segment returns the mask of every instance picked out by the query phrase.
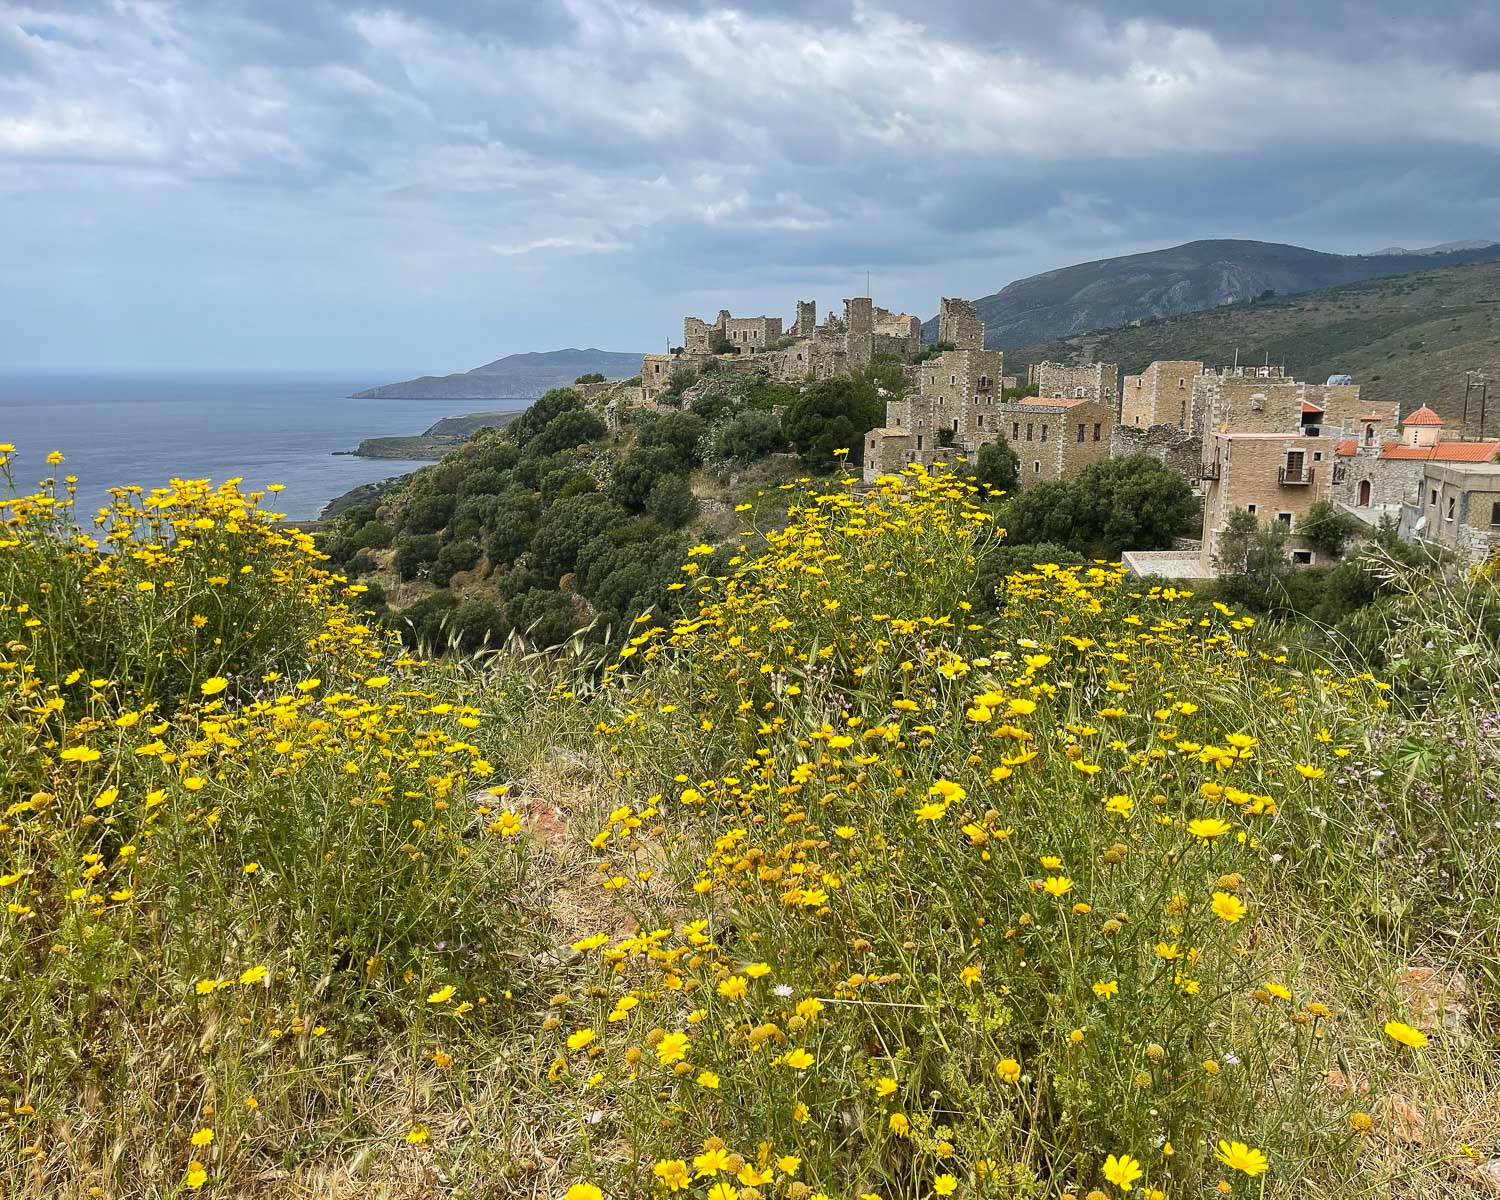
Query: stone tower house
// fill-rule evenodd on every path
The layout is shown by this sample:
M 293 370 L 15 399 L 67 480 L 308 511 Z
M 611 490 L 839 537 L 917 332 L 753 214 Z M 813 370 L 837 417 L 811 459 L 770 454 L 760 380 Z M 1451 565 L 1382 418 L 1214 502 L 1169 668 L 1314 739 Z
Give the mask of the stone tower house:
M 816 301 L 810 300 L 799 300 L 796 304 L 796 319 L 793 331 L 793 336 L 800 339 L 811 338 L 815 335 L 817 324 L 816 312 L 817 308 Z

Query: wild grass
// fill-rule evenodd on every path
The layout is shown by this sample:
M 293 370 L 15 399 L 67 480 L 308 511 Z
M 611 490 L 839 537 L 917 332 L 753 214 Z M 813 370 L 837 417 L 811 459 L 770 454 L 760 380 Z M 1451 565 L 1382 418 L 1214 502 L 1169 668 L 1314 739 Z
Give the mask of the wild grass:
M 0 548 L 0 733 L 5 749 L 0 984 L 7 1149 L 0 1174 L 13 1195 L 664 1196 L 734 1200 L 936 1196 L 1465 1195 L 1482 1186 L 1497 1146 L 1497 698 L 1485 578 L 1391 609 L 1386 642 L 1415 665 L 1384 677 L 1274 644 L 1250 618 L 1165 588 L 1136 593 L 1111 563 L 1009 576 L 998 599 L 980 594 L 975 569 L 1003 532 L 960 479 L 912 474 L 858 497 L 834 480 L 735 545 L 688 555 L 675 619 L 648 615 L 618 638 L 613 661 L 508 648 L 433 662 L 403 653 L 363 619 L 354 590 L 255 496 L 193 482 L 119 499 L 99 523 L 76 529 L 65 482 L 8 502 Z

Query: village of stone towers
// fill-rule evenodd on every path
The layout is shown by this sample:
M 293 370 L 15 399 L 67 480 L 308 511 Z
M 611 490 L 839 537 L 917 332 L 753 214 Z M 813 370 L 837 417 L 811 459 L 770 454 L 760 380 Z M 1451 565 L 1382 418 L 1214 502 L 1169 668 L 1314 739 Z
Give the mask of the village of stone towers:
M 1213 578 L 1232 516 L 1238 511 L 1276 528 L 1290 565 L 1316 565 L 1340 558 L 1346 544 L 1384 529 L 1407 542 L 1432 544 L 1476 564 L 1500 551 L 1500 440 L 1444 420 L 1416 394 L 1396 402 L 1362 399 L 1360 382 L 1346 374 L 1300 381 L 1274 365 L 1160 359 L 1124 377 L 1115 362 L 1031 362 L 1023 377 L 1006 373 L 1004 351 L 985 349 L 985 323 L 968 300 L 942 297 L 934 343 L 924 343 L 920 317 L 885 310 L 867 296 L 844 299 L 842 314 L 829 312 L 820 323 L 815 301 L 799 300 L 792 321 L 770 316 L 736 317 L 724 308 L 711 320 L 686 316 L 680 347 L 643 357 L 637 385 L 592 385 L 607 401 L 611 425 L 631 410 L 663 411 L 674 385 L 717 368 L 796 385 L 852 374 L 880 359 L 900 363 L 906 386 L 886 400 L 885 423 L 867 431 L 853 458 L 867 487 L 914 464 L 927 468 L 971 461 L 988 445 L 1005 442 L 1018 459 L 1017 486 L 1071 480 L 1099 462 L 1145 454 L 1181 476 L 1203 504 L 1202 528 L 1168 549 L 1124 549 L 1123 562 L 1131 573 L 1182 580 Z M 1345 518 L 1345 536 L 1332 545 L 1299 529 L 1304 516 L 1330 510 Z

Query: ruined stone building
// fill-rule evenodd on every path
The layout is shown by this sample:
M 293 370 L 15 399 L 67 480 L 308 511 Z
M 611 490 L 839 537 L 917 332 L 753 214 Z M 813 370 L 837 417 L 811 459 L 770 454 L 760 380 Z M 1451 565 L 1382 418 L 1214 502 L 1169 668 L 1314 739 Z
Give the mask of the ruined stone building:
M 727 346 L 740 353 L 752 353 L 763 352 L 782 337 L 782 319 L 763 316 L 734 318 L 727 309 L 721 309 L 712 324 L 690 315 L 684 319 L 683 349 L 689 352 L 718 353 L 721 346 Z
M 961 350 L 982 350 L 985 331 L 984 323 L 971 303 L 962 299 L 943 297 L 941 301 L 938 328 L 938 343 L 951 346 Z
M 668 389 L 676 375 L 697 375 L 702 369 L 703 365 L 715 356 L 705 351 L 684 351 L 679 352 L 644 355 L 640 375 L 641 383 L 639 396 L 635 398 L 641 402 L 654 401 Z
M 798 301 L 791 344 L 766 356 L 772 377 L 780 382 L 800 383 L 850 374 L 868 367 L 876 355 L 892 355 L 907 361 L 921 353 L 921 319 L 910 314 L 894 313 L 874 305 L 869 297 L 846 298 L 842 320 L 830 314 L 822 326 L 816 324 L 816 304 L 811 301 Z
M 1028 384 L 1037 387 L 1038 397 L 1084 399 L 1102 402 L 1117 410 L 1119 394 L 1119 369 L 1116 363 L 1094 363 L 1081 366 L 1070 366 L 1058 363 L 1042 362 L 1029 365 Z

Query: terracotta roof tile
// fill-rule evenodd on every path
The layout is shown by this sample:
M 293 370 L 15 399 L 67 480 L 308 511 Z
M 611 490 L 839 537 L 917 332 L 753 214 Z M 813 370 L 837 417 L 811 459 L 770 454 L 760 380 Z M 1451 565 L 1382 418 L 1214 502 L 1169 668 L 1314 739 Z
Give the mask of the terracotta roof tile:
M 1431 447 L 1416 447 L 1395 443 L 1387 443 L 1382 450 L 1381 459 L 1413 461 L 1487 463 L 1495 460 L 1500 451 L 1500 442 L 1491 440 L 1482 442 L 1441 442 Z
M 1301 405 L 1301 410 L 1302 414 L 1322 413 L 1326 410 L 1323 407 L 1304 400 Z
M 1401 425 L 1438 426 L 1444 425 L 1443 419 L 1429 407 L 1425 404 L 1401 420 Z
M 1352 457 L 1357 453 L 1358 445 L 1357 439 L 1346 439 L 1338 442 L 1334 449 L 1334 455 L 1342 457 Z

